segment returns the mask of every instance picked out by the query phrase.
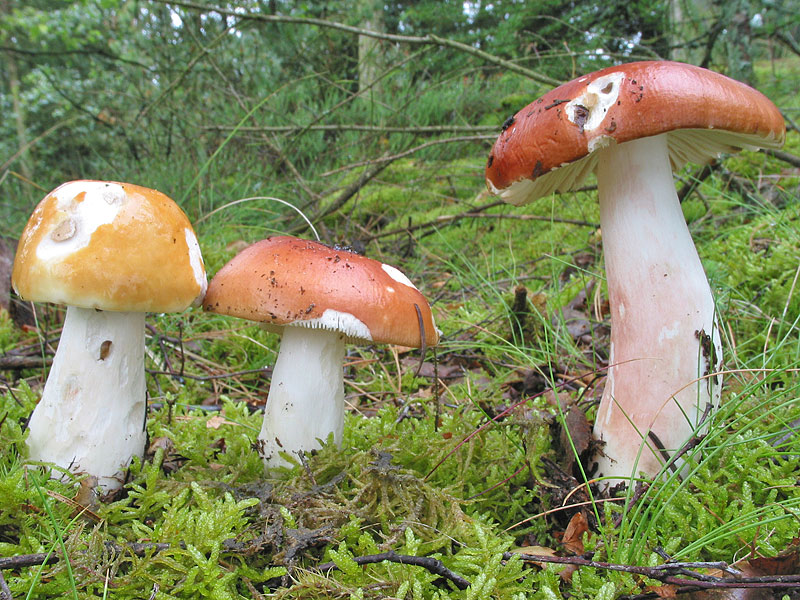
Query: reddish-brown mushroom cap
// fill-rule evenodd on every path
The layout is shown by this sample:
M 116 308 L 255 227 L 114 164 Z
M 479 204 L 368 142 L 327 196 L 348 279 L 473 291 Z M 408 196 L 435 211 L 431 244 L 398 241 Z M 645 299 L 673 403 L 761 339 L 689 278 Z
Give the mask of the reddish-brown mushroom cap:
M 203 305 L 206 310 L 272 325 L 315 327 L 338 330 L 353 339 L 418 347 L 423 345 L 421 333 L 424 329 L 426 347 L 438 344 L 438 334 L 428 302 L 406 277 L 395 268 L 343 249 L 332 248 L 320 243 L 286 236 L 277 236 L 257 242 L 243 250 L 217 273 L 210 284 Z
M 651 61 L 624 64 L 600 70 L 557 87 L 521 110 L 507 121 L 490 154 L 485 173 L 488 187 L 511 203 L 520 204 L 557 191 L 565 191 L 578 185 L 595 166 L 596 158 L 592 151 L 610 145 L 669 132 L 670 159 L 674 170 L 691 161 L 702 164 L 722 153 L 748 147 L 781 147 L 785 136 L 784 120 L 775 105 L 761 93 L 733 79 L 696 66 L 666 61 Z

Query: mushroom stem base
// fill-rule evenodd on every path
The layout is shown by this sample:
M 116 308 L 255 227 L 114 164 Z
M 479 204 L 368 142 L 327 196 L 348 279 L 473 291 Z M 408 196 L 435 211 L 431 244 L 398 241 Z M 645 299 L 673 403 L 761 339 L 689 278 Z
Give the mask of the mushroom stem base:
M 300 327 L 285 327 L 279 353 L 273 372 L 262 428 L 259 437 L 259 448 L 267 470 L 292 465 L 280 453 L 295 457 L 301 452 L 306 452 L 320 447 L 320 441 L 327 441 L 332 433 L 334 443 L 340 444 L 342 439 L 344 411 L 343 362 L 345 351 L 344 335 L 332 331 Z
M 76 473 L 88 473 L 97 477 L 100 485 L 108 489 L 121 486 L 120 474 L 135 456 L 143 456 L 146 437 L 145 425 L 146 397 L 144 362 L 145 314 L 102 311 L 69 306 L 67 310 L 61 337 L 41 399 L 30 419 L 27 443 L 31 460 L 49 462 Z
M 608 375 L 595 426 L 595 436 L 605 442 L 604 455 L 599 457 L 598 475 L 627 478 L 640 472 L 652 477 L 657 474 L 669 455 L 681 447 L 691 435 L 708 404 L 717 405 L 722 377 L 707 375 L 719 369 L 722 353 L 711 290 L 677 199 L 669 159 L 665 134 L 604 148 L 597 167 L 601 220 L 611 317 L 611 340 Z M 658 449 L 649 432 L 653 432 L 664 446 L 665 454 Z

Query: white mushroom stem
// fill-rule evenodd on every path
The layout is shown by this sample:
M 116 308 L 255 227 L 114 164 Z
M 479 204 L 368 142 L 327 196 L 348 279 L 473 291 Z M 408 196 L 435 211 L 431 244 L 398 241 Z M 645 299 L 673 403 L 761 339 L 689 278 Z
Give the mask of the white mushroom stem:
M 120 476 L 133 457 L 143 455 L 146 438 L 145 426 L 146 396 L 144 361 L 145 313 L 110 312 L 69 306 L 67 310 L 59 345 L 40 401 L 30 418 L 28 443 L 31 460 L 51 462 L 76 473 L 88 473 L 97 477 L 99 484 L 107 489 L 119 488 L 122 481 Z
M 279 453 L 285 453 L 294 457 L 301 451 L 307 452 L 320 447 L 320 441 L 326 441 L 332 432 L 335 444 L 341 444 L 344 414 L 343 363 L 345 352 L 345 343 L 343 334 L 323 329 L 289 326 L 284 328 L 280 349 L 273 371 L 262 428 L 259 437 L 260 450 L 267 469 L 291 465 Z
M 654 477 L 666 460 L 648 433 L 654 432 L 670 456 L 688 440 L 708 405 L 717 406 L 722 376 L 702 377 L 719 369 L 721 358 L 721 346 L 715 319 L 715 306 L 707 279 L 689 232 L 676 194 L 669 160 L 666 134 L 606 147 L 599 158 L 597 170 L 601 223 L 611 316 L 611 340 L 608 375 L 594 430 L 596 437 L 607 442 L 599 461 L 598 475 L 626 478 L 641 472 Z

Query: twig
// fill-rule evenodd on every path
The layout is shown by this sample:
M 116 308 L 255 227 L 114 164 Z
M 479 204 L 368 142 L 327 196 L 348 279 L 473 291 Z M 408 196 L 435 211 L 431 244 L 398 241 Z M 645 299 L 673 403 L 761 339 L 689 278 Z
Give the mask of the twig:
M 42 565 L 48 565 L 56 563 L 61 560 L 60 556 L 54 553 L 37 553 L 33 554 L 27 554 L 4 558 L 0 558 L 0 574 L 3 570 L 10 569 L 17 569 Z M 106 542 L 105 546 L 112 554 L 116 556 L 128 551 L 137 556 L 141 556 L 150 551 L 160 552 L 176 546 L 166 543 L 129 543 L 124 545 L 120 545 L 110 542 Z
M 471 136 L 462 136 L 430 141 L 413 147 L 394 155 L 387 155 L 377 158 L 353 163 L 322 173 L 321 176 L 325 177 L 359 167 L 390 162 L 400 159 L 432 146 L 449 143 L 493 140 L 497 137 L 494 135 L 473 135 Z
M 385 561 L 423 567 L 433 574 L 438 575 L 453 583 L 460 590 L 466 590 L 472 583 L 451 571 L 439 560 L 434 558 L 405 555 L 400 555 L 393 551 L 388 552 L 371 555 L 356 557 L 352 559 L 359 565 L 375 564 Z M 335 563 L 329 562 L 317 566 L 316 568 L 324 573 L 338 568 Z
M 276 133 L 297 133 L 305 131 L 356 131 L 380 133 L 404 133 L 420 135 L 446 133 L 490 133 L 499 131 L 499 126 L 444 125 L 405 127 L 356 124 L 322 124 L 307 126 L 294 126 L 290 125 L 280 126 L 243 126 L 238 128 L 234 126 L 220 125 L 203 126 L 199 129 L 221 131 L 236 130 L 240 132 L 251 133 L 261 133 L 265 132 Z
M 591 560 L 580 556 L 568 557 L 558 557 L 546 555 L 538 555 L 510 552 L 505 552 L 502 558 L 508 560 L 515 556 L 526 562 L 564 564 L 582 566 L 629 573 L 640 575 L 668 584 L 706 589 L 729 588 L 800 588 L 800 575 L 770 575 L 750 577 L 744 577 L 737 575 L 733 578 L 723 578 L 696 572 L 690 569 L 703 568 L 711 568 L 731 572 L 729 564 L 721 562 L 706 562 L 668 563 L 651 567 L 618 564 Z M 673 573 L 679 573 L 687 578 L 676 577 Z
M 16 370 L 41 368 L 52 364 L 52 357 L 51 357 L 33 356 L 4 355 L 0 357 L 0 370 Z
M 762 151 L 769 156 L 776 158 L 793 166 L 800 168 L 800 157 L 797 156 L 784 151 L 773 149 L 766 149 Z
M 220 7 L 200 4 L 183 0 L 154 0 L 159 3 L 167 4 L 201 12 L 213 12 L 243 20 L 250 20 L 274 23 L 287 23 L 303 25 L 310 25 L 335 29 L 353 34 L 384 40 L 396 43 L 403 43 L 411 45 L 433 45 L 453 48 L 472 55 L 516 73 L 526 76 L 535 81 L 553 86 L 558 85 L 560 81 L 521 66 L 514 62 L 497 57 L 467 44 L 444 38 L 431 34 L 423 36 L 412 36 L 384 33 L 356 27 L 328 20 L 316 18 L 244 12 Z
M 4 578 L 1 569 L 0 572 L 0 600 L 13 600 L 13 597 L 9 588 Z
M 358 179 L 342 191 L 338 197 L 326 208 L 319 214 L 315 215 L 312 220 L 317 221 L 335 212 L 351 199 L 355 195 L 371 180 L 378 175 L 391 164 L 390 160 L 376 165 L 371 169 L 361 174 Z M 290 229 L 287 233 L 295 235 L 300 232 L 304 231 L 310 226 L 305 221 Z
M 165 375 L 173 377 L 178 377 L 200 381 L 207 381 L 237 377 L 237 376 L 257 373 L 267 375 L 271 373 L 271 367 L 258 368 L 232 372 L 202 376 L 185 373 L 177 373 L 169 371 L 146 369 L 146 372 L 151 375 Z

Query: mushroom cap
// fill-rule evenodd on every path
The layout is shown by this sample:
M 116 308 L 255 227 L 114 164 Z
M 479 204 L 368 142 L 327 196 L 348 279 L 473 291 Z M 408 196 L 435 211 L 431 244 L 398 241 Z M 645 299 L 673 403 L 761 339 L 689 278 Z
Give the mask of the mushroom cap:
M 80 180 L 66 183 L 53 190 L 37 205 L 20 238 L 12 274 L 12 286 L 23 299 L 111 311 L 142 312 L 166 312 L 181 311 L 201 299 L 208 284 L 199 245 L 190 222 L 178 205 L 161 192 L 126 183 Z
M 647 61 L 630 63 L 603 69 L 559 86 L 519 111 L 505 123 L 489 157 L 485 173 L 488 188 L 512 204 L 521 204 L 557 191 L 566 191 L 580 184 L 587 174 L 594 170 L 597 159 L 596 150 L 609 145 L 667 133 L 672 169 L 677 170 L 688 162 L 705 163 L 723 153 L 758 147 L 776 148 L 784 145 L 785 122 L 775 105 L 761 93 L 744 84 L 717 73 L 692 65 L 666 61 Z
M 407 277 L 395 268 L 343 249 L 332 248 L 320 243 L 287 236 L 276 236 L 255 243 L 243 250 L 227 263 L 212 279 L 203 303 L 204 310 L 276 326 L 297 326 L 326 329 L 341 332 L 352 341 L 368 341 L 418 347 L 423 345 L 420 329 L 424 329 L 426 347 L 438 344 L 438 334 L 428 302 Z

